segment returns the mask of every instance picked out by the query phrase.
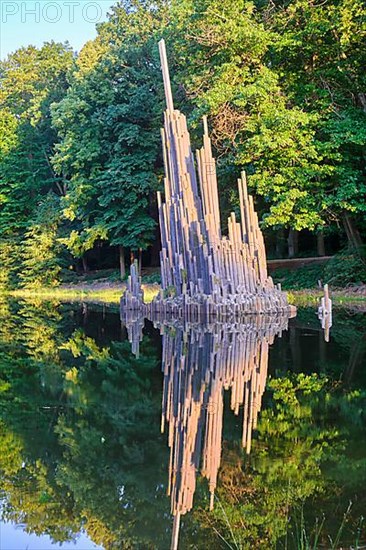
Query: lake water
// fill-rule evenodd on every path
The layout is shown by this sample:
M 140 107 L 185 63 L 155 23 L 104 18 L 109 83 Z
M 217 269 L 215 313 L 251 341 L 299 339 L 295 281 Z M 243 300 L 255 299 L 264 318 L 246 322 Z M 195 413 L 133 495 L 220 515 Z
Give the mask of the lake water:
M 120 322 L 118 308 L 88 305 L 6 301 L 0 297 L 0 550 L 103 549 L 233 549 L 363 548 L 366 544 L 363 516 L 366 512 L 366 319 L 363 313 L 334 311 L 330 340 L 327 344 L 314 310 L 303 309 L 290 322 L 248 319 L 240 325 L 190 326 L 159 326 L 138 320 L 126 329 Z

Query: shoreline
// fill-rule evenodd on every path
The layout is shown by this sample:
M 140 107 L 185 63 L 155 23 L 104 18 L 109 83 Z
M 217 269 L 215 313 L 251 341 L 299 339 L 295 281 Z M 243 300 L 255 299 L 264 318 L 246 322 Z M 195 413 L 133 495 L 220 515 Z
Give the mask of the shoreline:
M 38 299 L 48 301 L 54 300 L 62 302 L 70 302 L 77 301 L 110 304 L 119 304 L 120 299 L 126 287 L 125 283 L 118 283 L 114 284 L 110 283 L 96 283 L 73 285 L 63 285 L 53 288 L 25 289 L 21 289 L 9 291 L 0 291 L 0 296 L 5 296 L 16 299 Z M 366 309 L 366 289 L 357 290 L 358 289 L 337 289 L 331 290 L 331 297 L 334 307 L 349 307 L 353 306 Z M 323 295 L 323 291 L 319 289 L 305 289 L 303 290 L 283 290 L 287 293 L 289 303 L 298 307 L 318 307 L 320 299 Z M 146 302 L 150 302 L 156 295 L 161 287 L 157 284 L 143 284 L 144 296 Z

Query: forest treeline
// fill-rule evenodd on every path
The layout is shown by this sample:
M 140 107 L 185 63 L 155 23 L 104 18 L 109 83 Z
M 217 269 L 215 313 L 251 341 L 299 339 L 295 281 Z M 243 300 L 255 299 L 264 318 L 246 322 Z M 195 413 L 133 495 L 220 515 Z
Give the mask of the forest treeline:
M 283 244 L 290 241 L 290 255 L 295 252 L 297 231 L 312 236 L 322 251 L 325 237 L 335 239 L 338 248 L 349 246 L 360 251 L 366 234 L 365 212 L 366 76 L 366 8 L 363 0 L 169 0 L 125 0 L 111 8 L 107 22 L 98 25 L 97 36 L 76 55 L 68 44 L 46 43 L 39 49 L 32 46 L 19 49 L 0 62 L 0 287 L 26 287 L 56 284 L 69 275 L 90 268 L 120 267 L 122 277 L 131 257 L 144 251 L 144 261 L 157 266 L 159 246 L 157 224 L 156 191 L 162 187 L 163 174 L 160 135 L 164 98 L 157 43 L 162 37 L 166 41 L 176 107 L 188 114 L 194 148 L 199 145 L 202 134 L 201 117 L 207 114 L 218 166 L 223 221 L 231 210 L 239 210 L 235 179 L 243 168 L 247 171 L 250 189 L 255 195 L 270 254 L 286 255 Z

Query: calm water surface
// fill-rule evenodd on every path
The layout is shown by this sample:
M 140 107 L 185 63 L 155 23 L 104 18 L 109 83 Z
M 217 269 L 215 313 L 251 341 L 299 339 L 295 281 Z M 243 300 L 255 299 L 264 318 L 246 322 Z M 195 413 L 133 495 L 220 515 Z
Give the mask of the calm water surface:
M 240 325 L 202 327 L 156 326 L 138 321 L 127 329 L 121 325 L 117 309 L 88 305 L 5 301 L 0 298 L 0 550 L 97 549 L 168 549 L 172 546 L 184 549 L 350 548 L 365 547 L 366 539 L 362 517 L 366 514 L 366 319 L 363 313 L 335 311 L 330 343 L 326 343 L 314 310 L 300 310 L 296 319 L 290 320 L 288 330 L 285 322 L 248 321 Z M 127 336 L 133 337 L 133 353 Z

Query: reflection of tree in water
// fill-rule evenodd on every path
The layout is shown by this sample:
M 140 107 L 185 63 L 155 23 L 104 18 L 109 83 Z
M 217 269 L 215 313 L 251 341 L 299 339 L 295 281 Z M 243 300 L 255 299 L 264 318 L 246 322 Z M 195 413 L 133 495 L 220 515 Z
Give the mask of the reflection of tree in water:
M 177 548 L 181 516 L 192 509 L 199 468 L 203 478 L 207 478 L 211 496 L 209 510 L 199 507 L 193 514 L 193 518 L 200 518 L 194 537 L 205 535 L 201 547 L 216 546 L 224 540 L 223 547 L 229 542 L 238 548 L 271 547 L 285 535 L 288 529 L 295 529 L 297 507 L 311 498 L 319 498 L 319 511 L 334 503 L 336 478 L 326 474 L 321 465 L 327 463 L 327 471 L 332 472 L 332 465 L 354 464 L 358 483 L 362 477 L 360 469 L 366 460 L 345 455 L 347 446 L 339 435 L 356 437 L 364 427 L 358 408 L 364 401 L 364 394 L 346 394 L 316 375 L 302 375 L 281 377 L 269 381 L 268 386 L 272 393 L 271 405 L 257 422 L 267 375 L 268 347 L 287 325 L 287 320 L 278 318 L 270 320 L 257 317 L 243 324 L 184 327 L 161 326 L 163 337 L 163 368 L 164 379 L 162 428 L 168 423 L 168 442 L 170 449 L 169 480 L 168 492 L 171 497 L 171 511 L 174 518 L 171 548 Z M 222 461 L 222 441 L 224 390 L 231 390 L 230 407 L 237 416 L 242 406 L 242 446 L 248 455 L 251 449 L 252 429 L 257 428 L 257 438 L 254 443 L 254 453 L 249 461 L 237 446 L 229 451 L 226 445 Z M 326 540 L 329 533 L 335 533 L 331 520 L 320 538 Z M 351 484 L 349 478 L 349 497 L 361 488 Z M 308 514 L 309 526 L 316 521 L 311 508 Z M 354 506 L 355 517 L 363 514 L 362 506 Z M 214 491 L 218 487 L 217 507 L 213 511 Z M 344 509 L 337 516 L 341 525 Z M 332 496 L 327 504 L 327 488 Z M 218 471 L 221 465 L 220 482 L 218 486 Z M 293 540 L 293 547 L 297 548 L 298 540 Z M 352 527 L 346 535 L 351 536 Z M 205 531 L 205 523 L 210 527 Z
M 319 540 L 319 548 L 330 548 L 330 535 L 335 539 L 350 499 L 354 502 L 349 520 L 343 531 L 341 541 L 349 547 L 355 543 L 359 521 L 366 508 L 366 500 L 363 488 L 366 478 L 366 447 L 364 443 L 365 427 L 362 410 L 366 403 L 366 393 L 345 393 L 317 375 L 290 375 L 268 380 L 269 397 L 259 418 L 256 437 L 253 442 L 251 457 L 246 457 L 235 441 L 224 443 L 222 463 L 216 495 L 218 504 L 211 513 L 202 505 L 193 510 L 194 519 L 200 527 L 200 535 L 208 546 L 212 545 L 245 549 L 260 548 L 286 548 L 296 550 L 301 547 L 299 537 L 302 529 L 306 531 L 309 547 L 314 543 L 316 522 L 321 523 L 324 515 L 325 520 Z M 360 539 L 366 540 L 364 532 Z
M 329 375 L 335 379 L 341 378 L 349 387 L 366 387 L 366 371 L 363 367 L 366 350 L 366 315 L 351 311 L 335 309 L 329 344 L 325 343 L 322 331 L 313 309 L 305 308 L 299 308 L 296 319 L 291 320 L 289 330 L 277 343 L 270 357 L 270 365 L 277 369 L 279 364 L 282 370 L 289 370 L 295 372 L 305 372 L 309 374 L 315 372 Z
M 26 526 L 27 531 L 38 534 L 47 533 L 56 541 L 69 540 L 84 527 L 94 541 L 108 548 L 121 547 L 149 547 L 152 540 L 164 539 L 168 524 L 168 509 L 163 489 L 165 450 L 159 439 L 160 383 L 157 366 L 157 352 L 148 337 L 141 345 L 141 356 L 138 361 L 131 355 L 129 341 L 110 341 L 109 346 L 101 347 L 79 327 L 75 330 L 75 316 L 66 308 L 58 322 L 51 308 L 29 309 L 27 316 L 19 315 L 20 308 L 16 306 L 17 330 L 11 331 L 15 345 L 0 328 L 1 345 L 0 350 L 0 376 L 2 391 L 0 395 L 0 491 L 4 501 L 3 517 Z M 29 335 L 32 322 L 38 333 L 33 341 Z M 55 376 L 42 376 L 51 367 Z M 42 330 L 49 318 L 48 330 Z M 150 429 L 153 418 L 156 430 Z

